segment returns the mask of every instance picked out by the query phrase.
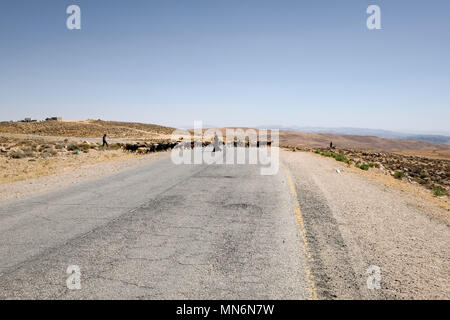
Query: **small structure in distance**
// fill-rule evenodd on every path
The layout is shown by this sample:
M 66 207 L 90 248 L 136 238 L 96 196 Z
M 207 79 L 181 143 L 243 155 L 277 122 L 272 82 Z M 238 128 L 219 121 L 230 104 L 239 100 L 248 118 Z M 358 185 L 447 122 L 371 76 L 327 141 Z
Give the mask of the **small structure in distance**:
M 19 120 L 19 122 L 37 122 L 37 120 L 33 120 L 33 119 L 28 117 L 26 118 L 22 119 L 24 120 Z
M 47 121 L 62 121 L 62 117 L 50 117 L 48 118 L 44 119 Z

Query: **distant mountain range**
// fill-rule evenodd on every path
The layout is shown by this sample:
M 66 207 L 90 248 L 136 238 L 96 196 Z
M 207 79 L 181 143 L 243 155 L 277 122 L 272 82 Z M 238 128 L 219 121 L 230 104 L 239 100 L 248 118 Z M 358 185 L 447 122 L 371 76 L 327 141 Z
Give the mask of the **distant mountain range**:
M 341 128 L 313 127 L 285 126 L 279 126 L 274 125 L 270 126 L 261 126 L 258 128 L 273 129 L 310 133 L 318 133 L 335 134 L 348 135 L 369 136 L 373 136 L 381 138 L 394 139 L 413 140 L 445 144 L 450 145 L 450 135 L 422 134 L 406 133 L 384 130 L 374 129 L 341 127 Z

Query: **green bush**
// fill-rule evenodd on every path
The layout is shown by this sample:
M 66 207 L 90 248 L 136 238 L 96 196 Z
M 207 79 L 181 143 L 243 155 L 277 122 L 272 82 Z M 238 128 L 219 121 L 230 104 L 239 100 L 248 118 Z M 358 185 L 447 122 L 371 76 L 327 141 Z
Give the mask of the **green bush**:
M 340 162 L 349 163 L 349 159 L 347 158 L 343 155 L 339 154 L 335 154 L 334 159 L 335 157 L 335 160 Z
M 332 152 L 321 152 L 317 150 L 315 150 L 314 153 L 319 154 L 326 157 L 331 157 L 335 159 L 336 161 L 343 162 L 348 164 L 350 162 L 348 158 L 341 154 L 339 154 Z
M 446 195 L 446 191 L 443 189 L 439 187 L 435 188 L 434 187 L 433 192 L 434 196 L 442 196 Z
M 365 171 L 369 170 L 369 165 L 367 164 L 363 164 L 359 166 L 358 166 L 361 170 L 365 170 Z
M 403 172 L 401 171 L 397 171 L 394 173 L 394 177 L 397 179 L 401 179 L 405 176 Z

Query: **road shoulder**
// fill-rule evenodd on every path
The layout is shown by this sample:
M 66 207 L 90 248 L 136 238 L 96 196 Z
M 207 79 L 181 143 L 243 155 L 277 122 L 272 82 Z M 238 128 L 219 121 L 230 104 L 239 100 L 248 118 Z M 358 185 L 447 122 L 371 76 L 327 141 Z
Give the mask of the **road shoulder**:
M 450 240 L 449 224 L 444 220 L 436 217 L 445 217 L 449 212 L 433 203 L 424 201 L 396 188 L 388 186 L 354 172 L 338 162 L 309 153 L 282 151 L 281 156 L 294 178 L 314 261 L 312 271 L 316 279 L 319 298 L 365 298 L 425 299 L 450 298 L 450 284 L 447 275 L 450 268 L 450 253 L 448 247 Z M 381 290 L 370 290 L 367 285 L 368 268 L 374 265 L 381 268 Z
M 100 178 L 132 168 L 147 164 L 151 162 L 159 160 L 169 156 L 169 152 L 161 152 L 142 155 L 138 155 L 124 152 L 119 150 L 113 151 L 105 151 L 94 154 L 81 154 L 76 157 L 51 159 L 48 165 L 42 164 L 46 168 L 42 172 L 42 176 L 37 175 L 37 177 L 32 176 L 16 181 L 8 182 L 0 184 L 0 203 L 5 203 L 30 197 L 57 190 L 72 185 Z M 0 161 L 8 161 L 15 166 L 22 166 L 24 170 L 29 170 L 28 160 L 16 159 L 12 160 L 0 159 Z

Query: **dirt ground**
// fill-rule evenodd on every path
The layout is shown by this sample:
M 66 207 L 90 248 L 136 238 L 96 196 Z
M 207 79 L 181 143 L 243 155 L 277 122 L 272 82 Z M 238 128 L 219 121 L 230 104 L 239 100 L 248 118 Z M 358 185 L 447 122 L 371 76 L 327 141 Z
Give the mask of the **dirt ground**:
M 0 202 L 5 202 L 53 190 L 92 179 L 96 179 L 125 169 L 137 166 L 169 156 L 169 152 L 161 152 L 139 155 L 118 150 L 92 151 L 88 153 L 74 154 L 68 153 L 62 156 L 43 159 L 42 158 L 34 159 L 11 159 L 4 157 L 0 157 L 0 166 L 1 170 L 0 183 Z
M 281 151 L 281 157 L 293 176 L 299 191 L 299 202 L 302 209 L 315 263 L 312 271 L 316 276 L 320 298 L 351 297 L 372 298 L 416 299 L 450 299 L 450 208 L 448 196 L 436 197 L 419 185 L 396 179 L 376 168 L 365 171 L 310 152 Z M 5 202 L 53 190 L 92 179 L 99 178 L 132 167 L 169 156 L 168 151 L 139 155 L 118 150 L 102 150 L 93 145 L 85 147 L 88 152 L 75 152 L 66 146 L 60 149 L 44 147 L 49 141 L 34 143 L 33 156 L 14 159 L 8 156 L 0 156 L 0 202 Z M 367 268 L 373 264 L 381 268 L 382 288 L 377 292 L 369 291 L 365 283 Z M 11 145 L 8 154 L 15 147 Z M 357 283 L 356 287 L 348 283 Z
M 337 148 L 358 149 L 390 151 L 391 152 L 401 150 L 411 150 L 414 152 L 421 149 L 426 154 L 437 154 L 443 151 L 444 156 L 450 149 L 450 145 L 413 140 L 388 139 L 371 136 L 342 135 L 338 134 L 309 133 L 286 131 L 280 131 L 280 145 L 305 147 L 314 148 L 324 148 L 328 147 L 331 141 Z
M 447 198 L 434 198 L 423 188 L 397 180 L 374 169 L 364 171 L 349 167 L 341 162 L 308 152 L 281 151 L 281 158 L 294 177 L 298 189 L 300 206 L 302 210 L 314 260 L 313 272 L 317 280 L 319 295 L 323 298 L 347 297 L 356 295 L 362 298 L 401 299 L 450 299 L 450 214 Z M 381 267 L 381 290 L 371 290 L 367 288 L 367 268 L 372 265 Z M 353 288 L 350 284 L 355 282 L 359 285 Z
M 162 135 L 170 135 L 174 129 L 167 127 L 150 124 L 110 121 L 94 120 L 86 120 L 82 121 L 49 121 L 27 122 L 0 122 L 0 133 L 46 136 L 65 137 L 100 138 L 106 133 L 111 138 L 136 139 L 151 139 L 160 137 Z
M 450 150 L 401 150 L 397 151 L 394 151 L 394 153 L 411 156 L 417 156 L 429 158 L 434 159 L 446 160 L 450 160 Z

